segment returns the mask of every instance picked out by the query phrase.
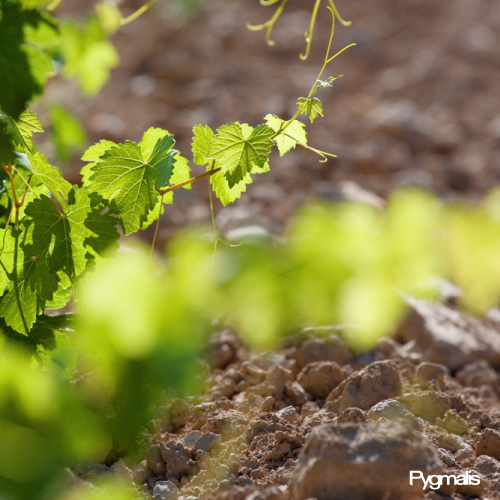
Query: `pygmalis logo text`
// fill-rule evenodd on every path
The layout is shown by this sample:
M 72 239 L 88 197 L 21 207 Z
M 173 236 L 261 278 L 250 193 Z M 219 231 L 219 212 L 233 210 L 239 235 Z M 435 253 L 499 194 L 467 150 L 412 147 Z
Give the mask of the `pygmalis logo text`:
M 423 482 L 423 490 L 431 489 L 436 490 L 445 485 L 480 485 L 480 476 L 473 474 L 468 470 L 463 473 L 458 475 L 430 475 L 426 477 L 422 471 L 410 471 L 410 485 L 413 486 L 415 480 L 420 480 Z

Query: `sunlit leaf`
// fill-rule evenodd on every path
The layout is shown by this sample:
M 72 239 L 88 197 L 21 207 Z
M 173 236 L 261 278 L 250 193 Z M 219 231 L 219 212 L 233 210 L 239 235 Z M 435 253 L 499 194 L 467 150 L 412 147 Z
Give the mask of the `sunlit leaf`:
M 318 116 L 323 116 L 323 106 L 321 101 L 317 98 L 313 97 L 314 98 L 298 98 L 297 105 L 301 114 L 306 114 L 309 118 L 312 124 Z
M 209 152 L 211 143 L 215 134 L 209 126 L 198 125 L 193 128 L 194 134 L 192 144 L 192 150 L 194 158 L 194 163 L 198 165 L 203 166 L 207 163 L 207 156 Z
M 217 129 L 218 134 L 214 138 L 210 146 L 207 158 L 216 160 L 216 167 L 220 166 L 228 182 L 230 189 L 244 179 L 246 175 L 252 172 L 254 168 L 262 169 L 267 164 L 272 146 L 272 138 L 275 134 L 272 128 L 265 125 L 260 125 L 254 129 L 246 125 L 241 125 L 237 123 L 232 123 L 221 127 Z
M 92 174 L 87 176 L 87 180 L 84 184 L 110 202 L 110 212 L 117 214 L 126 235 L 136 231 L 143 226 L 146 221 L 149 211 L 154 208 L 160 198 L 155 188 L 158 177 L 158 172 L 153 166 L 146 162 L 142 155 L 140 145 L 133 142 L 128 141 L 123 144 L 116 145 L 105 151 L 91 167 Z
M 299 143 L 303 145 L 307 145 L 307 135 L 304 124 L 298 120 L 294 120 L 291 124 L 287 126 L 285 130 L 281 132 L 281 129 L 285 121 L 274 115 L 269 114 L 265 117 L 267 125 L 271 127 L 276 132 L 280 132 L 274 139 L 281 156 L 285 154 L 295 147 Z

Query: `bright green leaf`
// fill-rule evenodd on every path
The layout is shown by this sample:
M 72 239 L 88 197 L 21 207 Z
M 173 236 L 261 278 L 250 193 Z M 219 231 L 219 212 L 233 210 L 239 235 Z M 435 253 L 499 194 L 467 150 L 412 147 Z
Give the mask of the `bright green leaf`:
M 119 60 L 117 52 L 107 39 L 104 32 L 96 18 L 90 18 L 85 26 L 80 26 L 72 21 L 65 21 L 61 27 L 61 43 L 60 48 L 64 61 L 63 74 L 69 78 L 76 78 L 80 84 L 85 94 L 90 96 L 96 94 L 108 80 L 110 75 L 110 70 L 118 64 Z
M 59 287 L 50 301 L 45 302 L 45 308 L 54 310 L 61 309 L 67 305 L 71 298 L 73 293 L 73 286 L 70 284 L 67 288 L 63 288 L 59 282 Z M 61 273 L 57 278 L 62 278 L 63 276 Z
M 116 220 L 110 215 L 101 213 L 102 209 L 96 201 L 95 196 L 91 194 L 85 189 L 73 189 L 69 196 L 69 203 L 63 217 L 48 197 L 42 196 L 31 203 L 27 206 L 25 225 L 32 233 L 33 240 L 36 244 L 35 253 L 37 257 L 44 255 L 48 257 L 51 271 L 55 274 L 62 272 L 72 280 L 82 274 L 86 269 L 89 262 L 99 258 L 108 249 L 113 246 L 118 238 L 118 234 L 116 230 Z
M 48 160 L 40 153 L 36 153 L 27 155 L 32 166 L 35 177 L 41 181 L 49 190 L 62 206 L 65 206 L 67 202 L 69 193 L 72 188 L 72 184 L 65 180 L 60 170 L 49 164 Z
M 11 163 L 15 157 L 13 140 L 11 136 L 7 131 L 7 126 L 4 122 L 0 121 L 0 164 L 6 164 Z
M 0 228 L 0 296 L 4 293 L 5 289 L 9 283 L 11 274 L 15 263 L 15 240 L 12 234 L 12 227 L 10 226 L 6 229 Z
M 190 179 L 190 169 L 187 159 L 181 156 L 179 152 L 175 152 L 174 159 L 175 160 L 173 172 L 168 183 L 171 185 L 175 185 Z M 160 215 L 164 213 L 163 204 L 173 204 L 173 198 L 174 192 L 171 191 L 163 195 L 163 203 L 160 198 L 154 208 L 149 212 L 148 217 L 143 227 L 147 227 L 157 220 Z M 191 183 L 182 188 L 185 189 L 191 189 Z M 160 204 L 162 204 L 161 210 L 160 208 Z
M 222 172 L 218 172 L 210 177 L 210 182 L 217 197 L 221 202 L 223 206 L 226 206 L 239 198 L 243 192 L 246 192 L 246 185 L 252 183 L 252 178 L 250 174 L 248 174 L 244 177 L 243 181 L 236 184 L 232 187 L 230 187 L 228 181 Z
M 172 147 L 175 143 L 173 136 L 166 130 L 158 128 L 150 128 L 144 133 L 140 143 L 142 158 L 153 167 L 154 167 L 158 174 L 156 183 L 156 187 L 160 188 L 168 185 L 170 178 L 173 174 L 177 153 Z
M 191 175 L 191 171 L 187 159 L 178 152 L 176 152 L 174 156 L 175 163 L 172 175 L 170 178 L 170 185 L 174 185 L 179 184 L 190 179 Z M 191 189 L 191 183 L 183 187 L 185 189 Z
M 239 123 L 232 123 L 221 127 L 217 129 L 218 133 L 214 138 L 210 146 L 208 158 L 216 160 L 216 167 L 220 167 L 222 171 L 227 179 L 230 188 L 244 179 L 246 175 L 250 173 L 254 167 L 262 169 L 268 161 L 273 142 L 272 138 L 275 134 L 274 130 L 266 125 L 259 125 L 248 135 L 250 127 L 246 126 L 244 129 Z
M 35 113 L 28 111 L 23 111 L 18 120 L 14 120 L 9 116 L 0 110 L 0 121 L 5 124 L 6 131 L 10 136 L 14 143 L 28 151 L 33 151 L 32 136 L 34 132 L 43 132 L 43 129 L 38 118 Z
M 207 161 L 206 158 L 207 157 L 214 134 L 213 130 L 208 126 L 198 125 L 193 128 L 194 135 L 192 143 L 192 148 L 194 163 L 201 166 L 205 165 Z
M 286 127 L 287 128 L 273 139 L 275 141 L 281 156 L 282 156 L 292 149 L 296 147 L 297 143 L 303 144 L 307 144 L 307 134 L 305 128 L 305 124 L 295 119 L 291 124 Z M 272 128 L 275 132 L 279 132 L 282 126 L 286 122 L 280 118 L 269 113 L 265 118 L 268 126 Z
M 100 160 L 100 156 L 117 144 L 112 141 L 106 140 L 101 140 L 101 141 L 89 147 L 85 152 L 81 159 L 84 161 L 91 162 L 83 167 L 80 171 L 80 175 L 82 176 L 82 180 L 83 184 L 86 184 L 92 174 L 92 168 L 94 164 Z
M 128 141 L 123 144 L 116 145 L 105 151 L 91 167 L 92 175 L 88 176 L 84 184 L 110 202 L 110 211 L 118 216 L 125 234 L 129 234 L 144 226 L 149 212 L 157 204 L 159 197 L 155 187 L 158 177 L 157 170 L 143 159 L 140 146 L 134 142 Z
M 171 177 L 169 183 L 172 186 L 181 183 L 190 179 L 191 177 L 191 171 L 187 159 L 182 156 L 177 151 L 173 159 L 175 160 L 174 169 Z M 170 191 L 164 195 L 163 200 L 165 204 L 170 204 L 173 202 L 173 198 L 174 192 Z M 183 189 L 191 189 L 192 185 L 188 184 L 184 186 L 183 185 Z
M 101 140 L 101 141 L 91 146 L 86 150 L 81 159 L 85 161 L 94 163 L 100 160 L 100 156 L 113 147 L 118 145 L 112 141 L 106 140 Z
M 151 127 L 144 133 L 141 139 L 140 146 L 141 150 L 142 158 L 149 162 L 154 150 L 156 145 L 159 140 L 170 134 L 167 130 L 159 128 Z
M 36 315 L 42 312 L 46 301 L 51 299 L 57 288 L 57 281 L 48 264 L 47 255 L 36 252 L 37 242 L 32 239 L 31 231 L 17 232 L 10 226 L 3 234 L 4 240 L 1 261 L 3 270 L 8 269 L 8 263 L 13 262 L 12 270 L 8 273 L 9 281 L 7 285 L 5 294 L 0 298 L 0 315 L 8 326 L 20 333 L 27 335 L 36 319 Z M 7 262 L 4 269 L 4 257 Z
M 174 158 L 175 152 L 172 148 L 175 142 L 172 135 L 168 134 L 157 141 L 150 158 L 147 159 L 150 166 L 154 168 L 157 173 L 157 178 L 155 182 L 155 187 L 160 188 L 168 185 L 171 176 L 173 172 L 175 160 Z
M 319 116 L 323 116 L 323 106 L 321 101 L 317 98 L 314 97 L 309 99 L 305 98 L 298 98 L 297 105 L 301 114 L 306 114 L 309 118 L 312 124 L 314 120 Z

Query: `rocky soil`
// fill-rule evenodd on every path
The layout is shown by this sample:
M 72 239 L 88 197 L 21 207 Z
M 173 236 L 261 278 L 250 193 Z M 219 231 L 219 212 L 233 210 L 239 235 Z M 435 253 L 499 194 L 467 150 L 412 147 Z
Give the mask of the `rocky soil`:
M 483 321 L 468 317 L 450 305 L 432 303 L 409 298 L 411 311 L 395 339 L 385 338 L 370 352 L 357 355 L 348 349 L 335 329 L 319 332 L 305 331 L 276 353 L 250 353 L 232 331 L 222 331 L 213 337 L 210 348 L 211 371 L 205 395 L 193 402 L 173 402 L 155 424 L 146 459 L 128 469 L 120 462 L 111 467 L 128 475 L 142 492 L 156 500 L 377 500 L 500 498 L 500 326 L 495 310 Z M 421 471 L 426 475 L 456 475 L 469 473 L 479 477 L 480 484 L 443 484 L 440 488 L 423 490 L 423 482 L 409 483 L 409 470 Z

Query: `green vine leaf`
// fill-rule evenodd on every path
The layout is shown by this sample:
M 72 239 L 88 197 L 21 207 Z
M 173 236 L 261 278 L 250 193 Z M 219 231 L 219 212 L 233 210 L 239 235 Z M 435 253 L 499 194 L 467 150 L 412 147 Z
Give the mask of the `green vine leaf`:
M 119 235 L 116 229 L 116 219 L 109 214 L 102 214 L 102 206 L 98 197 L 94 194 L 89 193 L 87 189 L 79 189 L 73 188 L 69 195 L 69 203 L 63 216 L 47 196 L 42 196 L 29 204 L 26 209 L 27 218 L 24 223 L 27 229 L 31 230 L 33 241 L 37 243 L 34 251 L 37 258 L 48 255 L 51 271 L 55 274 L 62 272 L 73 281 L 85 271 L 90 261 L 98 260 L 106 250 L 113 246 L 117 240 Z
M 45 309 L 52 309 L 54 310 L 61 309 L 66 306 L 71 299 L 73 292 L 73 284 L 69 284 L 67 288 L 64 288 L 59 282 L 59 287 L 53 296 L 51 300 L 46 302 L 44 306 Z
M 101 140 L 101 141 L 89 147 L 84 153 L 81 159 L 85 161 L 94 163 L 99 161 L 102 154 L 111 149 L 112 147 L 118 145 L 112 141 L 106 140 Z
M 65 206 L 67 203 L 69 193 L 72 188 L 72 184 L 65 180 L 60 170 L 50 164 L 47 159 L 40 153 L 30 154 L 29 152 L 28 157 L 32 167 L 34 175 L 41 183 L 47 187 L 53 196 L 57 199 L 61 206 Z
M 183 157 L 179 152 L 176 152 L 174 156 L 175 163 L 172 175 L 169 181 L 170 185 L 175 185 L 188 180 L 191 176 L 191 170 L 189 166 L 187 158 Z M 193 185 L 189 184 L 182 188 L 190 190 Z
M 251 175 L 247 174 L 242 181 L 230 188 L 228 181 L 223 172 L 218 172 L 210 176 L 210 182 L 217 197 L 221 202 L 224 207 L 240 198 L 242 193 L 246 192 L 247 186 L 253 182 L 252 175 L 255 174 L 260 174 L 269 172 L 270 168 L 267 162 L 262 169 L 255 172 Z
M 188 164 L 188 161 L 185 157 L 181 156 L 179 152 L 175 152 L 174 159 L 175 160 L 173 172 L 168 183 L 172 186 L 188 180 L 190 177 L 190 168 Z M 147 227 L 157 220 L 160 215 L 164 213 L 164 209 L 163 205 L 167 204 L 168 205 L 173 203 L 174 192 L 170 191 L 163 195 L 163 202 L 160 196 L 158 202 L 149 213 L 145 223 L 144 223 L 143 227 Z M 191 184 L 187 184 L 189 185 L 183 186 L 183 189 L 191 189 Z
M 171 176 L 169 182 L 171 186 L 181 183 L 190 179 L 191 175 L 191 170 L 188 163 L 188 160 L 184 157 L 177 151 L 174 156 L 174 168 Z M 170 205 L 173 201 L 173 190 L 164 195 L 163 202 Z M 193 187 L 190 183 L 182 187 L 189 190 Z
M 10 276 L 14 267 L 15 257 L 15 240 L 12 235 L 12 227 L 10 226 L 5 229 L 0 229 L 0 240 L 1 244 L 0 257 L 0 297 L 4 293 L 6 288 L 10 281 Z
M 309 118 L 312 124 L 314 120 L 319 116 L 324 116 L 323 111 L 323 106 L 321 101 L 317 98 L 313 97 L 314 98 L 298 98 L 297 105 L 301 114 L 306 114 Z
M 82 182 L 84 185 L 89 182 L 90 177 L 93 173 L 91 169 L 94 165 L 94 164 L 100 160 L 100 156 L 117 144 L 112 141 L 106 140 L 101 140 L 101 141 L 91 146 L 86 150 L 81 159 L 84 161 L 91 162 L 86 165 L 80 170 L 80 174 L 82 177 Z
M 15 158 L 15 147 L 12 139 L 10 135 L 7 131 L 7 126 L 4 122 L 0 121 L 0 163 L 5 164 L 11 163 Z
M 246 175 L 250 173 L 254 167 L 262 169 L 268 161 L 273 142 L 272 139 L 275 135 L 274 130 L 266 125 L 260 125 L 254 129 L 247 125 L 241 125 L 238 123 L 232 123 L 221 127 L 217 129 L 218 134 L 214 138 L 210 146 L 207 158 L 215 160 L 228 181 L 229 188 L 231 188 L 244 179 Z
M 95 95 L 105 84 L 109 80 L 110 70 L 118 64 L 119 57 L 115 49 L 109 42 L 105 33 L 96 17 L 92 17 L 88 20 L 86 25 L 80 25 L 73 21 L 65 21 L 61 27 L 61 39 L 60 50 L 65 63 L 63 69 L 63 74 L 69 78 L 76 78 L 85 94 L 89 96 Z
M 140 145 L 142 157 L 148 162 L 151 157 L 156 145 L 159 140 L 170 134 L 167 130 L 159 128 L 151 127 L 144 133 L 141 139 Z
M 0 110 L 0 122 L 5 123 L 5 130 L 10 136 L 13 142 L 27 151 L 32 152 L 33 150 L 32 135 L 36 132 L 43 132 L 43 129 L 36 114 L 30 111 L 23 111 L 17 121 L 15 120 Z
M 252 183 L 253 180 L 250 174 L 246 174 L 242 181 L 236 184 L 232 187 L 230 187 L 228 181 L 222 171 L 210 176 L 210 183 L 212 186 L 215 194 L 221 202 L 223 206 L 226 206 L 240 197 L 242 193 L 246 192 L 247 185 Z
M 198 125 L 193 128 L 194 137 L 193 135 L 192 147 L 193 157 L 194 163 L 200 166 L 204 166 L 207 162 L 207 158 L 214 135 L 213 130 L 208 126 Z
M 110 202 L 109 206 L 110 212 L 117 215 L 125 234 L 129 234 L 143 228 L 150 210 L 154 208 L 158 201 L 159 196 L 155 188 L 158 177 L 158 171 L 143 158 L 140 145 L 129 140 L 124 143 L 113 146 L 100 155 L 98 161 L 94 162 L 90 169 L 93 174 L 86 176 L 84 186 L 97 193 Z
M 265 117 L 267 125 L 271 127 L 276 133 L 280 132 L 274 139 L 280 153 L 281 157 L 295 147 L 299 143 L 307 146 L 307 134 L 305 128 L 305 124 L 295 119 L 291 124 L 287 126 L 285 130 L 281 133 L 281 129 L 286 122 L 280 118 L 271 114 L 269 114 Z
M 179 156 L 178 151 L 171 149 L 175 143 L 173 136 L 166 130 L 158 128 L 150 128 L 144 133 L 140 143 L 142 158 L 156 170 L 158 175 L 155 185 L 157 189 L 164 187 L 168 185 L 174 172 L 174 167 L 176 160 Z
M 167 186 L 173 173 L 175 161 L 175 152 L 171 149 L 175 142 L 172 135 L 168 134 L 157 141 L 150 158 L 145 160 L 155 169 L 157 176 L 155 183 L 155 187 L 158 189 Z
M 3 247 L 0 261 L 3 272 L 7 272 L 9 280 L 4 293 L 0 300 L 0 315 L 4 320 L 6 324 L 19 333 L 27 335 L 35 322 L 37 314 L 43 312 L 44 305 L 47 300 L 51 300 L 57 289 L 57 281 L 55 275 L 50 271 L 47 256 L 43 254 L 36 255 L 37 242 L 32 237 L 31 231 L 20 232 L 10 227 L 3 234 Z M 11 271 L 7 270 L 10 263 Z
M 11 2 L 3 2 L 0 20 L 0 71 L 0 108 L 13 119 L 17 120 L 26 108 L 30 100 L 41 92 L 48 77 L 53 71 L 50 59 L 44 51 L 43 43 L 48 33 L 56 37 L 55 24 L 51 17 L 36 10 L 23 10 L 19 4 Z

